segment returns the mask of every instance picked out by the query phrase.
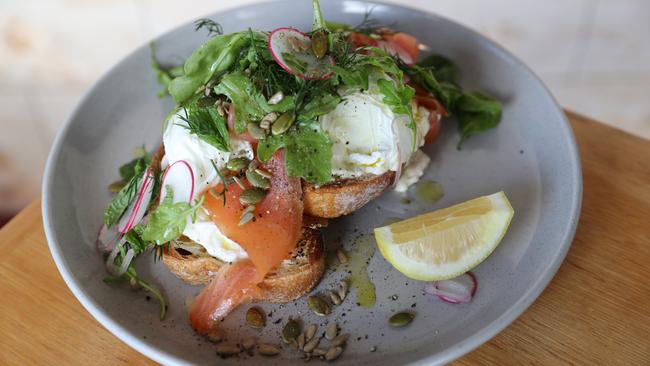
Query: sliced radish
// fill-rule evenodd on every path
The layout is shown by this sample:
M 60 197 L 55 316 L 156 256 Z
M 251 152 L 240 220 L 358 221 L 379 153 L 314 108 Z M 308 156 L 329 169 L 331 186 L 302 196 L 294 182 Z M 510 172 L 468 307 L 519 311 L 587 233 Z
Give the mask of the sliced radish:
M 269 50 L 276 62 L 286 71 L 307 80 L 318 79 L 326 79 L 332 75 L 331 66 L 335 64 L 334 58 L 329 55 L 318 60 L 312 52 L 311 38 L 307 35 L 293 28 L 284 27 L 273 30 L 269 36 Z M 296 70 L 296 64 L 292 65 L 291 60 L 287 60 L 287 54 L 293 55 L 296 60 L 304 65 L 304 70 Z
M 473 297 L 477 288 L 477 282 L 475 277 L 470 271 L 460 276 L 449 280 L 430 282 L 425 285 L 425 292 L 437 296 L 442 300 L 449 303 L 458 304 L 469 302 Z
M 123 234 L 127 232 L 141 221 L 145 214 L 151 199 L 154 186 L 154 177 L 152 172 L 148 169 L 144 174 L 136 199 L 127 209 L 118 223 L 117 226 L 118 231 Z
M 96 244 L 98 249 L 103 252 L 111 252 L 115 247 L 118 241 L 121 239 L 122 235 L 115 227 L 108 228 L 104 225 L 102 225 L 99 230 L 97 239 Z
M 186 202 L 191 203 L 194 197 L 195 182 L 193 169 L 187 161 L 183 160 L 178 160 L 170 165 L 163 176 L 160 195 L 160 203 L 164 200 L 167 194 L 167 186 L 171 187 L 173 192 L 173 202 Z

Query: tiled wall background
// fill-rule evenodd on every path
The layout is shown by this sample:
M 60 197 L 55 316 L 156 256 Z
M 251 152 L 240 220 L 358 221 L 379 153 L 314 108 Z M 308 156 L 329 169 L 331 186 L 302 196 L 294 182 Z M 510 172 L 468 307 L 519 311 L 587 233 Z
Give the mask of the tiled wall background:
M 0 151 L 0 215 L 17 210 L 38 195 L 42 171 L 48 150 L 56 132 L 86 89 L 107 70 L 130 51 L 170 28 L 214 11 L 257 1 L 187 0 L 0 0 Z M 545 1 L 533 0 L 391 0 L 443 15 L 475 29 L 500 43 L 530 65 L 550 87 L 562 105 L 641 136 L 650 137 L 650 0 L 624 0 L 614 1 L 584 0 Z

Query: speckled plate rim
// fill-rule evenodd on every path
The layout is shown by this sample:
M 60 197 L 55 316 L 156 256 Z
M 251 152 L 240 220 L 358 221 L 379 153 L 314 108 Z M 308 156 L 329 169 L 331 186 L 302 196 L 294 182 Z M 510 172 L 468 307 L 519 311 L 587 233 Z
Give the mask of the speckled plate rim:
M 420 12 L 427 17 L 441 19 L 454 24 L 463 31 L 471 34 L 487 45 L 496 53 L 526 70 L 538 82 L 553 101 L 558 118 L 563 121 L 563 139 L 570 152 L 568 159 L 574 169 L 571 177 L 576 194 L 570 199 L 570 219 L 565 228 L 561 245 L 558 245 L 554 260 L 548 263 L 541 276 L 531 286 L 525 294 L 498 318 L 471 336 L 440 353 L 423 358 L 410 364 L 417 365 L 446 364 L 470 352 L 489 340 L 510 324 L 526 310 L 539 296 L 555 275 L 565 258 L 575 234 L 579 219 L 582 201 L 583 185 L 580 158 L 574 135 L 564 112 L 542 80 L 524 63 L 518 58 L 493 41 L 473 30 L 448 18 L 408 6 L 394 4 L 383 1 L 372 1 L 368 4 L 373 3 Z M 66 284 L 85 309 L 101 324 L 120 340 L 153 360 L 162 364 L 187 364 L 187 361 L 162 350 L 147 344 L 121 326 L 101 310 L 97 303 L 85 294 L 77 280 L 72 275 L 71 271 L 60 250 L 50 219 L 52 215 L 49 206 L 53 167 L 59 156 L 64 139 L 74 118 L 93 92 L 106 80 L 111 78 L 116 71 L 141 48 L 148 46 L 148 42 L 130 53 L 103 75 L 84 95 L 57 134 L 49 153 L 43 177 L 42 192 L 42 216 L 44 229 L 49 248 L 55 263 Z M 155 38 L 160 38 L 189 24 L 185 23 Z M 256 3 L 224 10 L 231 11 L 256 6 Z

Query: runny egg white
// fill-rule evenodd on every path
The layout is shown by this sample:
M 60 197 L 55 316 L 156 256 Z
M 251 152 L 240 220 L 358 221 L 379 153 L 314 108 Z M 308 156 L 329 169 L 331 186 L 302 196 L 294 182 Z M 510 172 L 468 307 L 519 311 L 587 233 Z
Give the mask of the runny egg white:
M 408 127 L 409 117 L 405 115 L 396 115 L 383 101 L 383 95 L 370 91 L 356 91 L 343 97 L 343 101 L 332 111 L 320 117 L 320 123 L 322 128 L 328 135 L 333 143 L 332 170 L 333 175 L 342 178 L 354 178 L 369 174 L 380 175 L 390 171 L 398 171 L 402 165 L 410 161 L 417 149 L 424 144 L 424 138 L 429 128 L 429 110 L 413 105 L 413 113 L 417 128 L 415 132 Z M 417 171 L 410 170 L 410 176 L 420 177 L 426 165 L 421 163 L 422 159 L 418 160 Z M 403 184 L 397 187 L 402 188 Z

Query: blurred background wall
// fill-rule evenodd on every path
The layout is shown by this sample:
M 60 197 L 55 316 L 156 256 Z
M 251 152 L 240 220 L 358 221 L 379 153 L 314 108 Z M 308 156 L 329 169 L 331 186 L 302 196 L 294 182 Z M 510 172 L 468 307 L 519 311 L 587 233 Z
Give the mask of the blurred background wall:
M 0 140 L 0 222 L 38 196 L 44 163 L 55 134 L 85 91 L 108 69 L 132 50 L 173 27 L 215 11 L 255 2 L 260 0 L 227 1 L 213 0 L 0 0 Z M 443 15 L 478 31 L 501 44 L 525 61 L 547 84 L 563 106 L 636 134 L 650 139 L 650 0 L 626 0 L 614 1 L 584 0 L 545 1 L 535 0 L 385 0 L 411 6 Z

